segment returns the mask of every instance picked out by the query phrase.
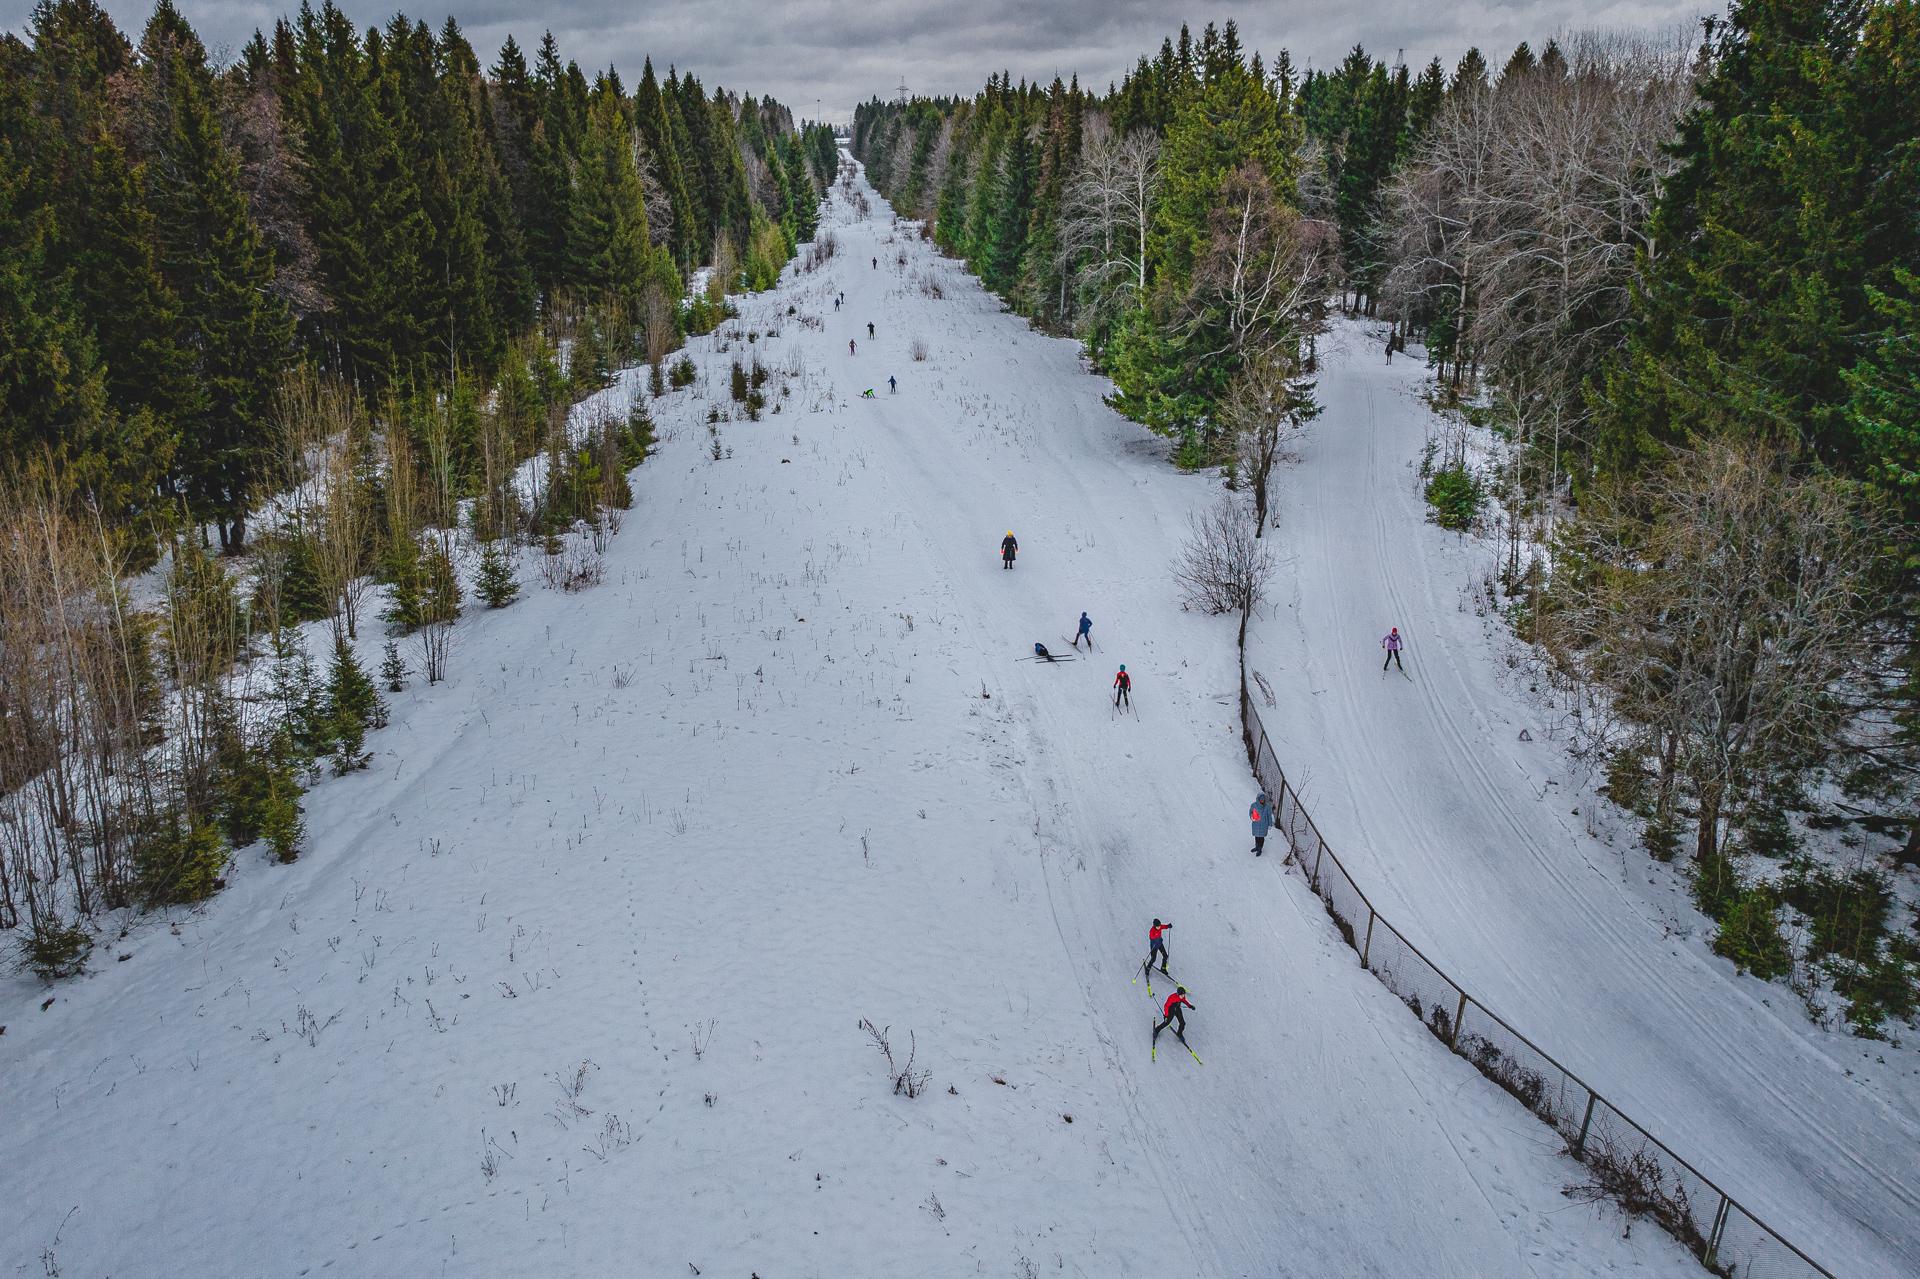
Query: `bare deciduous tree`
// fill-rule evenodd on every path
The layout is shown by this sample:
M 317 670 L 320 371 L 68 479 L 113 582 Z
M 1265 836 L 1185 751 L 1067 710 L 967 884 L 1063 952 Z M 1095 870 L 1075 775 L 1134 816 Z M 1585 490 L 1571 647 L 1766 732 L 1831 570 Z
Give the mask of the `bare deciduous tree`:
M 1321 408 L 1313 398 L 1314 382 L 1304 376 L 1298 346 L 1274 348 L 1255 357 L 1238 373 L 1218 411 L 1220 422 L 1234 446 L 1237 471 L 1249 487 L 1253 499 L 1255 537 L 1262 537 L 1270 516 L 1270 482 L 1273 469 L 1283 454 L 1285 442 L 1294 430 L 1318 414 Z
M 1850 491 L 1831 477 L 1794 475 L 1781 457 L 1749 442 L 1712 441 L 1675 461 L 1636 490 L 1634 509 L 1598 499 L 1572 535 L 1577 559 L 1557 574 L 1546 637 L 1560 659 L 1576 673 L 1611 690 L 1624 714 L 1649 727 L 1657 740 L 1660 817 L 1670 816 L 1676 779 L 1684 779 L 1698 800 L 1697 854 L 1704 859 L 1717 853 L 1722 825 L 1768 787 L 1832 756 L 1850 716 L 1840 691 L 1860 680 L 1872 658 L 1873 578 L 1881 534 Z
M 1063 267 L 1077 265 L 1076 285 L 1083 298 L 1086 318 L 1097 321 L 1138 300 L 1145 292 L 1148 256 L 1147 242 L 1160 187 L 1159 140 L 1151 130 L 1140 129 L 1116 138 L 1097 117 L 1090 117 L 1080 164 L 1066 187 L 1061 218 L 1059 251 Z

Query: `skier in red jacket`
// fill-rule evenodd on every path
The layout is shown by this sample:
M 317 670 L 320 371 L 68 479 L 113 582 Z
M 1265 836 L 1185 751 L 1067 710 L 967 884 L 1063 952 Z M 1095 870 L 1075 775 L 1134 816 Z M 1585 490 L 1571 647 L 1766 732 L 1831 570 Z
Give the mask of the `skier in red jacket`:
M 1157 954 L 1159 960 L 1160 970 L 1164 975 L 1168 975 L 1167 963 L 1168 955 L 1164 937 L 1165 932 L 1171 928 L 1171 923 L 1164 923 L 1156 916 L 1149 930 L 1149 940 L 1150 950 L 1142 969 L 1142 975 L 1150 973 Z
M 1115 690 L 1114 704 L 1117 709 L 1123 703 L 1130 706 L 1130 692 L 1132 680 L 1123 663 L 1115 676 L 1113 684 Z
M 1153 1037 L 1156 1044 L 1158 1035 L 1170 1024 L 1176 1024 L 1175 1035 L 1184 1045 L 1184 1009 L 1194 1008 L 1184 986 L 1179 986 L 1174 993 L 1167 997 L 1163 1005 L 1164 1019 L 1154 1027 Z

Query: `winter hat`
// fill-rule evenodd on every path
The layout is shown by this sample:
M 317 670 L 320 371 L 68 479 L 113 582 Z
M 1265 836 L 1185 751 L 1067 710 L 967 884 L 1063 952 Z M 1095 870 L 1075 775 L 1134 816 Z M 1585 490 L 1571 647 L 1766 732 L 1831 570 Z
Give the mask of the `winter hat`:
M 1177 986 L 1177 993 L 1182 994 L 1187 993 L 1185 986 Z
M 1161 926 L 1161 921 L 1157 916 L 1152 921 L 1154 926 Z
M 1119 665 L 1119 671 L 1125 672 L 1126 668 L 1124 664 Z

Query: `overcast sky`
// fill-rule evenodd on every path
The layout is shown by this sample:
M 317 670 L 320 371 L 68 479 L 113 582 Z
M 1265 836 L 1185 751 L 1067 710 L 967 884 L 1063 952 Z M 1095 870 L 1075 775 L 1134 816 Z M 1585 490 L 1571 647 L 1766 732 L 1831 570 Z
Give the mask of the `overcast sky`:
M 1102 90 L 1186 21 L 1197 36 L 1207 21 L 1237 20 L 1246 45 L 1268 56 L 1287 46 L 1298 65 L 1328 66 L 1357 41 L 1389 60 L 1399 51 L 1416 68 L 1437 55 L 1450 67 L 1467 47 L 1478 44 L 1496 69 L 1516 44 L 1571 30 L 1675 30 L 1722 6 L 1714 0 L 1281 0 L 1239 6 L 1169 3 L 1164 0 L 612 0 L 570 0 L 542 6 L 507 0 L 346 0 L 341 6 L 362 25 L 382 22 L 398 8 L 437 27 L 452 12 L 487 65 L 508 33 L 531 53 L 544 29 L 551 27 L 563 53 L 590 72 L 612 63 L 632 86 L 644 57 L 695 71 L 705 85 L 776 96 L 801 116 L 846 121 L 855 103 L 874 95 L 890 96 L 903 79 L 914 93 L 972 94 L 993 70 L 1045 81 L 1078 73 L 1084 85 Z M 175 0 L 212 51 L 235 55 L 252 30 L 294 10 L 298 0 Z M 151 10 L 151 0 L 102 0 L 117 22 L 135 39 Z M 33 0 L 0 0 L 0 25 L 23 30 Z

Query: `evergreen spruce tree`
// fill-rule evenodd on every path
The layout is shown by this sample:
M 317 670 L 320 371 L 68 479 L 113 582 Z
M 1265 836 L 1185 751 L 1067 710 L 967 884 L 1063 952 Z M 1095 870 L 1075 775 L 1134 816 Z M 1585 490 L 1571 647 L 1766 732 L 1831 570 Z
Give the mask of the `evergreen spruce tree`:
M 1637 470 L 1690 438 L 1720 434 L 1770 440 L 1845 470 L 1862 464 L 1845 376 L 1887 321 L 1872 307 L 1870 290 L 1894 287 L 1893 269 L 1913 247 L 1915 118 L 1884 107 L 1902 88 L 1902 60 L 1861 55 L 1863 8 L 1846 0 L 1747 0 L 1734 6 L 1715 40 L 1711 65 L 1674 146 L 1681 167 L 1664 185 L 1650 235 L 1667 250 L 1650 264 L 1639 290 L 1626 349 L 1593 401 L 1599 428 L 1597 455 L 1603 471 L 1620 476 Z
M 520 587 L 514 571 L 513 561 L 499 539 L 484 544 L 475 582 L 475 592 L 488 608 L 495 609 L 506 607 L 518 598 Z
M 333 741 L 333 766 L 337 775 L 364 768 L 371 757 L 363 748 L 366 731 L 385 724 L 385 709 L 377 691 L 362 667 L 351 644 L 339 638 L 335 645 L 326 692 L 326 709 Z
M 404 687 L 404 680 L 409 671 L 401 655 L 396 641 L 390 639 L 385 642 L 380 670 L 381 676 L 389 692 L 400 692 Z

